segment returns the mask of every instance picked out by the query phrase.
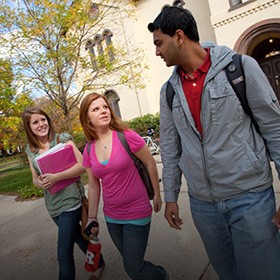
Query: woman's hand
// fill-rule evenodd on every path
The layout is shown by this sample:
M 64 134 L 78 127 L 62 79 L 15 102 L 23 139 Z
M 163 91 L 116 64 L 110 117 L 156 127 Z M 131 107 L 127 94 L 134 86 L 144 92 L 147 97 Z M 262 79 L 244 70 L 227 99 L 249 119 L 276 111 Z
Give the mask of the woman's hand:
M 91 232 L 93 236 L 98 236 L 99 232 L 99 222 L 98 224 L 97 218 L 88 218 L 88 220 L 86 226 L 87 227 L 92 221 L 96 221 L 98 225 L 97 227 L 91 227 Z
M 36 187 L 44 189 L 43 181 L 42 180 L 41 175 L 39 175 L 35 180 L 34 178 L 33 182 Z
M 152 208 L 154 208 L 154 212 L 158 212 L 160 211 L 162 206 L 162 202 L 161 195 L 159 194 L 155 194 L 153 199 L 153 203 L 154 207 Z
M 47 174 L 40 175 L 38 178 L 40 182 L 41 187 L 44 189 L 46 189 L 50 187 L 58 181 L 56 177 L 56 174 L 47 173 Z

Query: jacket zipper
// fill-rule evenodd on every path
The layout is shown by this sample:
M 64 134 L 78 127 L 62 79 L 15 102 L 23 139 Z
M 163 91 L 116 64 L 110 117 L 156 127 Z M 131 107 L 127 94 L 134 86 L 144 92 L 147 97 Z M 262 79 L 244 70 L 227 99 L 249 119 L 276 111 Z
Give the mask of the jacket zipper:
M 198 136 L 200 143 L 202 151 L 202 160 L 204 171 L 203 169 L 204 177 L 206 182 L 209 186 L 210 190 L 210 194 L 213 201 L 215 201 L 213 194 L 213 188 L 211 183 L 210 178 L 209 170 L 207 165 L 205 149 L 204 144 L 204 134 L 203 134 L 205 130 L 204 129 L 203 125 L 204 123 L 204 115 L 205 114 L 201 113 L 202 129 L 202 135 Z M 201 98 L 201 111 L 202 113 L 204 111 L 203 107 L 204 101 L 203 103 L 203 98 Z M 204 91 L 203 89 L 202 96 L 203 97 L 204 95 Z M 205 80 L 204 82 L 204 88 L 205 86 Z

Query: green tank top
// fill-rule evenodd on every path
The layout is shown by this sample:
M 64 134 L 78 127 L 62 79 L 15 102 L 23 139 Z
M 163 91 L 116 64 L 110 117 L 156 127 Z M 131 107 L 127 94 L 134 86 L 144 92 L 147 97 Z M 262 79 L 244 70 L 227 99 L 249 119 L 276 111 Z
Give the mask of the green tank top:
M 82 181 L 78 181 L 73 183 L 67 187 L 58 192 L 54 194 L 50 194 L 48 190 L 44 190 L 44 198 L 46 207 L 51 217 L 55 217 L 60 215 L 61 213 L 66 211 L 76 206 L 80 203 L 81 199 L 81 192 L 84 193 L 84 187 L 81 182 Z M 60 134 L 56 134 L 53 141 L 51 142 L 50 147 L 51 148 L 58 144 L 57 140 L 59 136 L 59 143 L 64 143 L 68 141 L 68 140 L 72 140 L 72 135 L 65 133 Z M 26 153 L 29 157 L 32 165 L 37 173 L 40 174 L 34 159 L 39 155 L 37 151 L 33 152 L 32 153 L 28 144 L 26 148 Z

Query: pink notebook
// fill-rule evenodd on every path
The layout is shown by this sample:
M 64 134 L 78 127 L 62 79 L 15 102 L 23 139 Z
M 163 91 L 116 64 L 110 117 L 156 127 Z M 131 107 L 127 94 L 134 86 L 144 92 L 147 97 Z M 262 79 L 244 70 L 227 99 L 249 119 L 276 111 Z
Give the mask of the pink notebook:
M 42 174 L 51 173 L 57 173 L 65 170 L 73 166 L 77 162 L 72 145 L 61 145 L 61 148 L 58 149 L 45 155 L 43 154 L 36 159 L 39 168 Z M 59 181 L 49 188 L 48 187 L 48 191 L 53 194 L 61 190 L 80 179 L 80 176 L 77 177 L 75 177 Z

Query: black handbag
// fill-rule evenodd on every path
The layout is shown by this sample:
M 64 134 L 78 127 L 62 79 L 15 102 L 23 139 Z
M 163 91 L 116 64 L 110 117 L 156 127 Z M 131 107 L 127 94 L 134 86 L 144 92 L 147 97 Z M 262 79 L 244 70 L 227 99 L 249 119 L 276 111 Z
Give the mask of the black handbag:
M 123 132 L 117 131 L 118 136 L 122 144 L 133 161 L 146 188 L 148 195 L 149 199 L 152 200 L 154 196 L 154 190 L 151 181 L 148 171 L 142 161 L 138 158 L 131 152 Z

